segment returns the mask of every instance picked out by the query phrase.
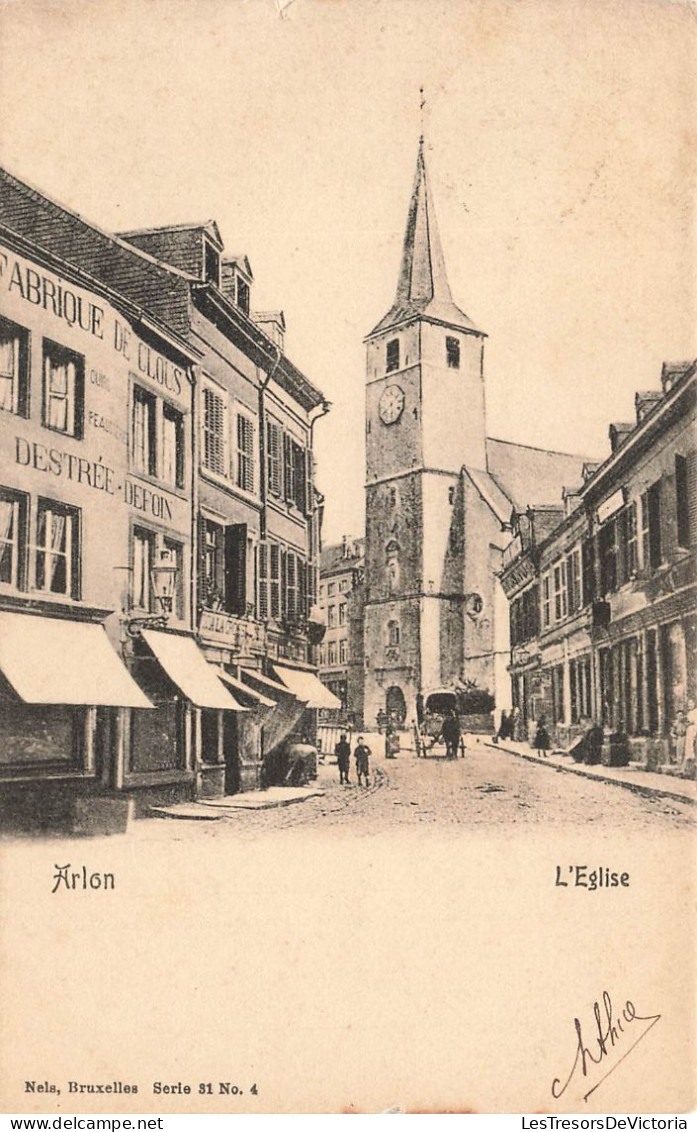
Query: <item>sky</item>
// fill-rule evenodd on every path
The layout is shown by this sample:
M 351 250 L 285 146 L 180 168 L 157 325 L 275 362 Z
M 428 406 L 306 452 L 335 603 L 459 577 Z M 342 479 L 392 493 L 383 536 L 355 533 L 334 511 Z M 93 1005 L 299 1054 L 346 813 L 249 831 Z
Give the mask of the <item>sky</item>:
M 488 336 L 485 351 L 488 435 L 600 458 L 608 453 L 608 423 L 633 419 L 635 391 L 659 387 L 661 363 L 697 355 L 695 182 L 697 146 L 697 6 L 663 0 L 191 0 L 0 0 L 0 160 L 8 169 L 108 231 L 216 219 L 228 253 L 248 255 L 254 272 L 253 308 L 285 310 L 287 353 L 333 405 L 315 431 L 319 486 L 326 496 L 324 542 L 363 533 L 365 336 L 390 307 L 394 294 L 421 126 L 419 87 L 425 88 L 426 157 L 453 299 Z

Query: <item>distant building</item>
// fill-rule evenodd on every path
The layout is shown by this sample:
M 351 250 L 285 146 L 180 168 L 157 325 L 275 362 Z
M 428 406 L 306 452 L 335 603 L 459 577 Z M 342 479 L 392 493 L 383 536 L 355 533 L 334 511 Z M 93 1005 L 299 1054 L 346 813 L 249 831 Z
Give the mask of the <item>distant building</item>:
M 386 711 L 402 724 L 415 717 L 417 695 L 440 687 L 485 689 L 495 695 L 498 708 L 510 706 L 510 686 L 506 668 L 508 653 L 508 608 L 498 577 L 503 549 L 510 540 L 510 514 L 522 504 L 548 504 L 558 499 L 564 484 L 580 482 L 584 458 L 488 438 L 486 431 L 484 385 L 484 334 L 455 303 L 449 287 L 421 140 L 394 303 L 366 338 L 366 508 L 363 715 L 365 726 L 374 726 L 379 713 Z
M 679 736 L 683 714 L 697 705 L 697 458 L 695 419 L 697 361 L 662 367 L 662 389 L 636 393 L 634 422 L 610 425 L 611 454 L 602 463 L 586 467 L 583 483 L 561 495 L 555 509 L 524 506 L 513 513 L 513 539 L 504 552 L 501 580 L 510 604 L 512 698 L 529 733 L 543 716 L 556 745 L 567 746 L 593 724 L 628 735 L 635 760 L 650 764 L 680 764 Z
M 364 539 L 352 540 L 345 537 L 341 543 L 323 547 L 320 559 L 319 608 L 322 613 L 326 631 L 320 650 L 319 674 L 322 681 L 341 702 L 341 716 L 351 716 L 361 709 L 351 697 L 349 675 L 351 666 L 356 663 L 356 649 L 352 645 L 350 626 L 354 594 L 362 579 L 364 563 Z M 361 671 L 363 666 L 361 654 L 358 658 Z

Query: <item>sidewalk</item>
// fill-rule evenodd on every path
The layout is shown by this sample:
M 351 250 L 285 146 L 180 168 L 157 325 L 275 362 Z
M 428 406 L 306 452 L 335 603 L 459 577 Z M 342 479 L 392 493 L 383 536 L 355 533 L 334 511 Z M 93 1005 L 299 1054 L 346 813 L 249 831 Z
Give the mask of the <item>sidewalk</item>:
M 658 796 L 695 804 L 697 800 L 697 782 L 690 780 L 645 770 L 634 764 L 624 767 L 614 767 L 576 763 L 571 756 L 552 752 L 540 755 L 526 743 L 518 743 L 508 740 L 495 744 L 483 736 L 465 736 L 466 745 L 478 742 L 495 750 L 501 751 L 548 767 L 599 780 L 652 796 Z
M 260 810 L 274 808 L 302 802 L 310 798 L 323 796 L 325 791 L 316 787 L 290 787 L 274 786 L 263 790 L 240 793 L 219 798 L 204 799 L 162 806 L 150 806 L 149 815 L 153 817 L 175 819 L 210 821 L 219 820 L 226 817 L 234 810 Z

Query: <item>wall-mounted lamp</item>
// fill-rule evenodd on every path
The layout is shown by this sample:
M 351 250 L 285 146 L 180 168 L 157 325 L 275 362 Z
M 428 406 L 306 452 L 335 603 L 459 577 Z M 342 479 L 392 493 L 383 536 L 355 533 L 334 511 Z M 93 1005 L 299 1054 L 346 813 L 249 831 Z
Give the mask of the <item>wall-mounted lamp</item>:
M 137 637 L 143 628 L 165 628 L 173 609 L 179 570 L 174 551 L 168 548 L 159 548 L 156 558 L 150 570 L 150 580 L 151 590 L 163 613 L 129 616 L 125 618 L 126 631 L 130 637 Z

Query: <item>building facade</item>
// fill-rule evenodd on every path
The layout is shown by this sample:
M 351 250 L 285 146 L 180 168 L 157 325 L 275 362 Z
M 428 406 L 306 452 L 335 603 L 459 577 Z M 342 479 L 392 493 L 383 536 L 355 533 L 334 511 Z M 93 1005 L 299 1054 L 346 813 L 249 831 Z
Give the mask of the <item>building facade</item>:
M 529 733 L 543 717 L 555 744 L 566 748 L 592 725 L 627 735 L 636 762 L 680 766 L 679 740 L 685 713 L 697 704 L 697 459 L 695 440 L 695 394 L 697 363 L 663 366 L 661 389 L 636 394 L 634 422 L 610 425 L 611 454 L 601 465 L 587 465 L 583 482 L 544 515 L 532 509 L 514 516 L 514 538 L 505 552 L 501 579 L 510 603 L 512 696 Z
M 102 700 L 85 706 L 93 734 L 118 751 L 118 759 L 97 754 L 97 738 L 75 740 L 103 787 L 181 785 L 183 794 L 217 794 L 262 784 L 264 759 L 307 714 L 332 699 L 317 679 L 315 649 L 321 631 L 313 617 L 318 587 L 320 499 L 314 487 L 312 448 L 314 422 L 329 409 L 322 395 L 285 357 L 282 312 L 249 313 L 253 278 L 247 257 L 225 257 L 215 223 L 110 236 L 3 171 L 0 219 L 8 242 L 3 265 L 2 471 L 4 540 L 0 595 L 15 603 L 103 622 L 124 664 L 124 681 L 143 711 L 124 703 L 118 722 L 101 716 Z M 176 580 L 164 624 L 153 578 L 164 562 L 163 574 Z M 14 701 L 10 714 L 19 721 L 21 712 Z
M 356 705 L 351 695 L 352 684 L 349 678 L 350 670 L 358 658 L 362 670 L 362 654 L 356 654 L 356 643 L 351 634 L 352 608 L 356 591 L 363 581 L 364 555 L 364 541 L 344 538 L 341 543 L 322 547 L 320 560 L 319 607 L 327 631 L 320 646 L 319 673 L 322 681 L 341 702 L 339 713 L 342 719 L 360 718 L 360 705 Z
M 150 625 L 157 608 L 152 571 L 165 562 L 170 580 L 169 624 L 178 637 L 192 633 L 192 474 L 193 352 L 185 341 L 116 293 L 3 225 L 0 230 L 0 703 L 3 736 L 2 773 L 9 797 L 31 799 L 33 787 L 51 787 L 58 805 L 68 792 L 79 796 L 144 787 L 190 790 L 195 780 L 197 707 L 164 674 L 145 639 L 127 629 L 136 617 Z M 142 405 L 151 407 L 150 428 L 143 428 Z M 225 693 L 217 703 L 236 706 Z
M 484 334 L 454 302 L 447 277 L 421 139 L 394 304 L 366 338 L 366 535 L 365 552 L 363 712 L 365 726 L 372 726 L 383 711 L 402 724 L 415 718 L 417 697 L 441 687 L 486 690 L 495 695 L 499 708 L 508 706 L 509 686 L 506 670 L 508 643 L 507 603 L 498 578 L 502 552 L 510 537 L 510 515 L 519 499 L 543 504 L 558 496 L 564 484 L 579 478 L 583 458 L 487 438 L 485 412 Z

